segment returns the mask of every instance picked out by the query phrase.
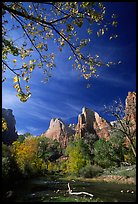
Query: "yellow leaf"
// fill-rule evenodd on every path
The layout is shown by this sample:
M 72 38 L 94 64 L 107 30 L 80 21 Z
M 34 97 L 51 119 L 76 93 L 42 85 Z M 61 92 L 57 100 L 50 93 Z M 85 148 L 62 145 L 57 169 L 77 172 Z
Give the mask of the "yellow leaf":
M 21 91 L 20 87 L 19 89 L 18 87 L 17 92 L 20 93 Z
M 13 80 L 15 82 L 13 83 L 19 82 L 20 77 L 19 79 L 16 75 Z
M 30 67 L 30 72 L 34 71 L 33 70 L 33 67 Z
M 103 36 L 104 34 L 104 29 L 101 30 L 102 34 Z
M 15 84 L 14 87 L 15 89 L 19 88 L 19 84 Z
M 15 59 L 13 61 L 15 64 L 17 60 Z

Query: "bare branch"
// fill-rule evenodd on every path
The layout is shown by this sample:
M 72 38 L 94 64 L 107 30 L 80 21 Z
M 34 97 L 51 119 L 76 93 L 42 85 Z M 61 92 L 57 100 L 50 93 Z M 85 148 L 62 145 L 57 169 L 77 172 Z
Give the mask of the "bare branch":
M 95 195 L 85 192 L 72 192 L 72 189 L 71 191 L 70 186 L 68 182 L 68 187 L 69 191 L 68 189 L 69 193 L 69 194 L 74 195 L 82 195 L 80 194 L 88 195 L 92 197 Z

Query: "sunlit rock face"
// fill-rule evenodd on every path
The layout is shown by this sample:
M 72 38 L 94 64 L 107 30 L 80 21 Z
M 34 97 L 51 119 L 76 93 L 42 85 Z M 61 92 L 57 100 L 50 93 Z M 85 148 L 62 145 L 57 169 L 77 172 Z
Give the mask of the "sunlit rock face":
M 16 121 L 14 116 L 12 112 L 14 112 L 10 109 L 8 109 L 2 108 L 2 117 L 4 117 L 7 123 L 8 130 L 3 132 L 2 133 L 2 140 L 5 144 L 10 145 L 13 141 L 17 140 L 18 137 L 15 126 L 16 125 Z
M 128 94 L 125 101 L 125 115 L 124 119 L 127 121 L 129 121 L 129 128 L 130 134 L 134 134 L 136 131 L 136 92 L 128 92 Z M 126 136 L 126 140 L 125 143 L 127 147 L 130 143 L 129 139 Z
M 67 145 L 69 137 L 73 135 L 75 132 L 72 127 L 70 127 L 64 123 L 61 119 L 57 118 L 53 118 L 55 119 L 51 119 L 49 128 L 48 129 L 45 133 L 41 134 L 44 136 L 48 138 L 55 139 L 60 143 L 62 148 L 65 148 Z
M 103 138 L 108 139 L 109 137 L 109 133 L 112 128 L 111 124 L 107 121 L 101 117 L 100 118 L 99 114 L 94 111 L 89 109 L 85 107 L 82 109 L 82 113 L 78 116 L 78 122 L 76 128 L 76 133 L 81 135 L 81 137 L 84 137 L 86 133 L 96 134 L 99 138 Z
M 110 131 L 112 130 L 112 127 L 110 123 L 106 120 L 99 116 L 99 114 L 95 112 L 95 116 L 94 127 L 95 130 L 97 135 L 98 135 L 99 138 L 104 138 L 108 140 L 110 135 Z
M 96 134 L 99 138 L 104 138 L 108 140 L 110 136 L 110 131 L 117 127 L 118 123 L 117 121 L 112 121 L 111 123 L 106 120 L 103 118 L 96 112 L 85 107 L 83 109 L 82 107 L 82 112 L 78 117 L 78 122 L 76 128 L 76 133 L 80 135 L 82 136 L 80 137 L 84 137 L 86 133 Z M 135 131 L 136 129 L 136 92 L 128 92 L 128 96 L 126 97 L 125 104 L 125 115 L 124 119 L 126 119 L 131 122 L 131 126 L 130 131 Z
M 130 127 L 131 131 L 137 130 L 136 129 L 136 92 L 128 92 L 128 96 L 126 97 L 125 104 L 125 116 L 127 119 L 128 120 L 131 122 L 131 129 Z
M 92 120 L 93 122 L 95 118 L 94 113 L 93 111 L 85 107 L 83 109 L 82 107 L 82 112 L 83 113 L 79 114 L 78 118 L 78 122 L 76 128 L 76 134 L 80 134 L 82 138 L 83 136 L 84 138 L 85 133 L 88 132 L 94 134 L 96 133 L 93 127 L 93 125 Z

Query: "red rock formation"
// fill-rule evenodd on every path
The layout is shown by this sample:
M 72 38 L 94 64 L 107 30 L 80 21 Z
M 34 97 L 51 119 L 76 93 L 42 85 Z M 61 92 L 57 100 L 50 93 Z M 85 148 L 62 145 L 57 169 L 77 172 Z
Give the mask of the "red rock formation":
M 131 131 L 137 130 L 136 129 L 136 92 L 128 92 L 128 95 L 125 102 L 125 116 L 127 120 L 131 122 L 131 126 L 132 125 L 130 129 L 131 129 Z
M 110 131 L 112 127 L 111 124 L 101 117 L 100 118 L 99 114 L 87 108 L 83 108 L 82 110 L 82 114 L 79 115 L 78 119 L 78 123 L 76 127 L 76 133 L 81 135 L 81 137 L 84 137 L 86 132 L 90 133 L 95 134 L 100 138 L 103 138 L 108 139 L 109 137 L 109 131 Z
M 128 92 L 128 95 L 125 101 L 125 116 L 124 118 L 125 120 L 130 122 L 130 127 L 129 125 L 130 133 L 131 134 L 133 134 L 136 130 L 136 92 Z M 130 143 L 129 139 L 127 137 L 125 142 L 126 146 L 128 146 Z
M 93 127 L 93 123 L 90 121 L 94 120 L 94 113 L 93 111 L 89 109 L 84 107 L 82 110 L 82 112 L 83 113 L 79 114 L 78 118 L 78 122 L 76 128 L 76 133 L 81 135 L 82 138 L 85 134 L 85 132 L 87 132 L 95 134 L 94 128 Z
M 97 134 L 99 138 L 103 138 L 107 140 L 109 139 L 110 133 L 110 132 L 112 128 L 111 124 L 106 120 L 99 116 L 99 114 L 95 112 L 95 121 L 93 122 L 94 124 L 94 128 L 96 132 L 96 134 Z
M 72 136 L 74 133 L 74 131 L 60 119 L 56 118 L 55 119 L 51 119 L 49 128 L 45 133 L 41 134 L 46 137 L 51 139 L 55 139 L 60 143 L 62 148 L 65 148 L 67 145 L 69 136 Z
M 49 128 L 46 132 L 41 135 L 45 135 L 43 136 L 50 138 L 55 139 L 60 142 L 61 146 L 64 148 L 66 147 L 68 142 L 69 136 L 72 136 L 76 131 L 76 134 L 80 134 L 81 137 L 84 137 L 86 133 L 95 134 L 100 138 L 104 138 L 104 139 L 108 140 L 110 135 L 110 131 L 115 127 L 109 122 L 104 119 L 97 113 L 96 112 L 84 107 L 82 110 L 82 112 L 78 117 L 78 122 L 76 126 L 74 124 L 70 124 L 69 126 L 63 123 L 63 121 L 57 118 L 51 120 Z M 128 92 L 128 95 L 126 99 L 126 116 L 124 117 L 129 117 L 133 125 L 132 126 L 132 130 L 135 130 L 136 128 L 136 93 L 134 92 Z M 116 123 L 116 121 L 113 122 Z

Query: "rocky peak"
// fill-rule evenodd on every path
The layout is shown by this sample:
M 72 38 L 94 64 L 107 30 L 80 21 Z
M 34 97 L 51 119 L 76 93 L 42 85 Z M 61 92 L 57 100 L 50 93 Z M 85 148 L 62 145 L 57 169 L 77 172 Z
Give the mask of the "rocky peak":
M 110 123 L 113 127 L 117 127 L 117 121 L 111 121 Z
M 76 125 L 74 124 L 69 124 L 69 128 L 70 128 L 75 131 L 76 127 Z
M 94 111 L 89 109 L 85 107 L 83 109 L 82 107 L 82 112 L 78 117 L 78 123 L 76 127 L 76 133 L 80 134 L 82 138 L 83 137 L 84 137 L 86 132 L 88 133 L 95 134 L 99 137 L 109 138 L 109 130 L 111 130 L 111 126 L 109 122 L 106 121 L 106 120 L 99 116 L 99 114 Z
M 133 115 L 135 118 L 136 120 L 136 92 L 128 92 L 128 96 L 127 96 L 125 101 L 126 111 L 127 116 L 128 115 L 133 114 Z
M 97 135 L 98 135 L 99 138 L 102 138 L 109 139 L 111 128 L 112 130 L 112 127 L 110 123 L 111 122 L 109 122 L 103 118 L 101 117 L 100 116 L 96 111 L 95 114 L 95 121 L 93 123 L 95 124 L 93 125 Z
M 10 109 L 8 109 L 2 108 L 2 118 L 3 116 L 7 123 L 7 128 L 9 129 L 3 132 L 2 133 L 2 140 L 5 144 L 10 145 L 13 141 L 17 140 L 18 134 L 17 136 L 16 127 L 15 129 L 16 122 L 15 118 L 13 114 L 13 111 Z
M 59 142 L 60 142 L 62 148 L 65 148 L 66 147 L 68 142 L 69 136 L 72 136 L 75 132 L 76 131 L 72 131 L 74 130 L 66 124 L 60 119 L 58 118 L 55 118 L 51 119 L 49 128 L 48 129 L 45 133 L 41 134 L 44 136 L 48 138 L 55 139 Z
M 61 125 L 62 126 L 64 124 L 62 120 L 59 118 L 54 118 L 52 119 L 51 119 L 50 123 L 50 127 L 48 128 L 54 128 L 56 126 L 60 126 Z

